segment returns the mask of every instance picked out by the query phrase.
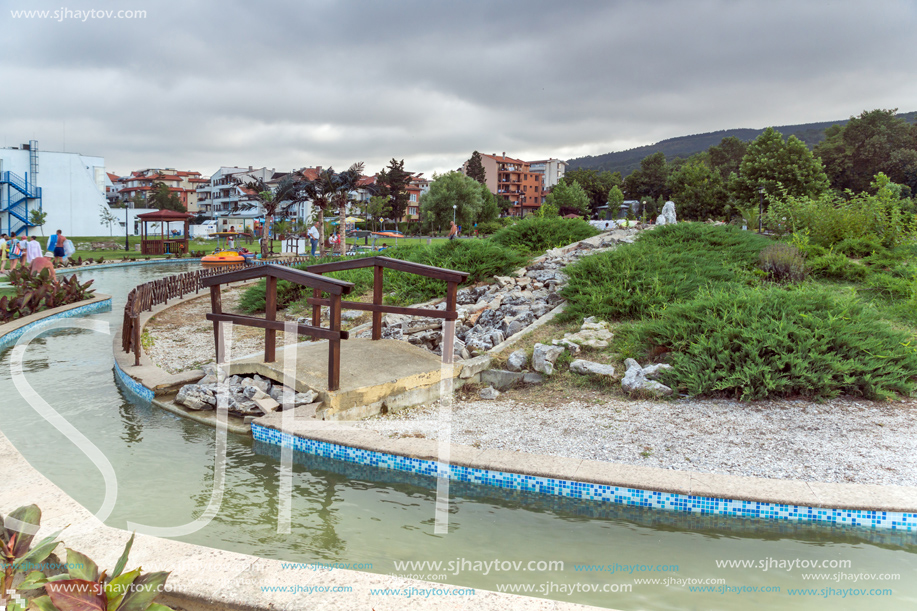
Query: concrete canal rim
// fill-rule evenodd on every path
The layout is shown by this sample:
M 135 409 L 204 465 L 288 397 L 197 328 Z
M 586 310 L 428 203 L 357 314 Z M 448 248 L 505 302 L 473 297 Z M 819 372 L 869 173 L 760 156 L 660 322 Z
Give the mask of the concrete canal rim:
M 475 482 L 507 489 L 685 513 L 813 523 L 910 532 L 917 532 L 917 487 L 809 482 L 703 473 L 492 450 L 485 451 L 452 443 L 449 477 L 454 481 Z M 344 422 L 313 422 L 303 418 L 289 430 L 284 430 L 281 414 L 275 413 L 253 420 L 251 427 L 236 425 L 231 432 L 253 435 L 257 441 L 293 447 L 299 452 L 428 476 L 438 472 L 438 442 L 421 439 L 391 439 L 364 429 L 349 429 Z M 156 399 L 154 389 L 128 375 L 130 356 L 119 352 L 120 340 L 117 333 L 113 343 L 117 373 L 122 383 L 139 399 L 152 402 L 157 406 L 214 427 L 215 419 L 210 413 L 202 415 Z M 160 387 L 171 390 L 200 378 L 204 373 L 195 371 L 160 380 Z M 141 325 L 182 301 L 175 301 L 159 306 L 145 315 Z M 147 372 L 151 363 L 144 362 Z M 263 375 L 271 372 L 258 370 Z
M 509 556 L 529 550 L 538 559 L 548 551 L 570 564 L 606 561 L 610 544 L 618 557 L 638 562 L 641 554 L 665 553 L 689 576 L 693 566 L 744 549 L 743 557 L 791 553 L 836 555 L 839 545 L 869 543 L 863 552 L 849 551 L 858 565 L 877 553 L 883 570 L 901 561 L 903 551 L 909 564 L 917 561 L 915 537 L 905 532 L 812 526 L 781 520 L 754 520 L 653 510 L 613 503 L 597 503 L 564 496 L 525 493 L 515 489 L 457 481 L 452 484 L 453 534 L 440 540 L 426 533 L 434 504 L 428 476 L 294 452 L 294 462 L 308 470 L 296 472 L 296 520 L 310 520 L 317 515 L 318 524 L 293 522 L 293 533 L 279 538 L 273 531 L 274 515 L 260 490 L 275 477 L 281 447 L 231 435 L 235 464 L 227 492 L 239 498 L 228 500 L 226 522 L 177 544 L 197 543 L 294 561 L 321 559 L 328 548 L 313 538 L 317 526 L 339 536 L 351 555 L 342 558 L 355 561 L 373 560 L 376 571 L 385 570 L 381 558 L 409 559 L 470 557 L 482 549 Z M 180 517 L 199 513 L 198 503 L 168 511 L 159 508 L 179 504 L 188 495 L 208 495 L 208 441 L 214 434 L 187 420 L 136 404 L 119 409 L 104 397 L 94 397 L 91 403 L 75 407 L 74 423 L 82 420 L 86 430 L 96 430 L 103 415 L 115 421 L 105 439 L 112 439 L 111 458 L 135 478 L 136 486 L 124 485 L 126 510 L 108 522 L 119 526 L 122 520 L 153 524 L 152 514 L 159 515 L 165 524 L 182 523 Z M 65 474 L 81 467 L 68 453 L 61 456 L 64 472 L 53 457 L 36 456 L 28 444 L 20 445 L 27 418 L 8 418 L 12 411 L 0 405 L 0 419 L 10 426 L 6 434 L 46 475 L 84 507 L 94 507 L 99 496 L 88 493 L 93 488 L 72 484 Z M 58 335 L 46 342 L 33 342 L 35 369 L 29 374 L 38 389 L 46 350 L 62 350 L 69 343 L 78 344 L 81 351 L 104 349 L 105 358 L 87 354 L 87 361 L 110 368 L 111 338 Z M 461 576 L 448 581 L 494 591 L 494 577 Z M 605 607 L 630 608 L 627 597 L 571 600 Z M 270 584 L 278 581 L 272 571 L 237 573 L 229 564 L 228 574 L 254 578 Z M 201 553 L 184 547 L 195 561 L 231 554 L 204 547 Z M 389 440 L 384 443 L 413 442 L 418 461 L 431 457 L 420 439 Z M 659 603 L 673 604 L 683 593 L 645 592 Z M 106 547 L 112 565 L 124 540 L 120 538 Z M 492 471 L 508 472 L 493 453 L 487 457 Z M 349 597 L 340 601 L 346 609 L 366 600 Z M 174 471 L 189 474 L 183 481 L 163 477 Z M 128 276 L 126 272 L 108 276 L 107 285 Z M 295 581 L 294 574 L 279 574 L 280 583 Z M 129 456 L 113 446 L 126 440 Z M 542 601 L 527 599 L 525 608 L 537 608 Z M 295 540 L 305 556 L 283 543 Z M 148 463 L 147 469 L 132 472 L 130 465 Z M 72 547 L 93 551 L 78 538 Z M 517 574 L 513 580 L 534 579 L 538 575 Z M 147 569 L 160 566 L 138 555 Z M 7 499 L 5 483 L 0 483 L 5 511 Z M 335 431 L 327 431 L 326 443 L 333 443 Z M 580 581 L 583 574 L 558 577 Z M 274 565 L 258 559 L 256 568 Z M 150 493 L 163 497 L 149 504 Z M 486 608 L 477 597 L 474 608 Z M 112 383 L 109 394 L 120 396 Z M 360 543 L 372 539 L 372 547 Z

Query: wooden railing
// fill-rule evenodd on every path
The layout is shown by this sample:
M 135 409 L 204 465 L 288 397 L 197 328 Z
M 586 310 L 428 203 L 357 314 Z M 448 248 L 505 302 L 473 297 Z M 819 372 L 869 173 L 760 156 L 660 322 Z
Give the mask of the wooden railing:
M 153 307 L 167 302 L 171 299 L 183 296 L 190 293 L 197 293 L 204 287 L 202 283 L 204 279 L 215 275 L 246 268 L 252 264 L 241 264 L 237 265 L 198 270 L 181 274 L 170 276 L 139 285 L 129 292 L 125 306 L 122 327 L 122 348 L 125 353 L 135 352 L 135 366 L 139 366 L 141 351 L 139 316 L 144 311 L 150 311 Z M 310 260 L 307 256 L 273 264 L 289 266 L 301 265 Z M 253 265 L 264 265 L 265 263 L 258 262 Z
M 265 328 L 265 340 L 264 363 L 276 361 L 276 332 L 286 328 L 287 323 L 276 320 L 277 304 L 277 281 L 283 280 L 330 294 L 330 305 L 329 328 L 323 328 L 318 321 L 313 325 L 295 324 L 296 334 L 329 340 L 328 381 L 328 390 L 337 390 L 340 385 L 340 340 L 349 338 L 349 332 L 341 330 L 341 317 L 342 295 L 350 293 L 355 286 L 351 283 L 299 270 L 269 264 L 220 274 L 202 279 L 202 285 L 210 287 L 212 313 L 206 315 L 207 320 L 213 321 L 217 363 L 224 363 L 226 359 L 222 322 Z M 242 315 L 224 314 L 222 310 L 220 286 L 225 283 L 262 278 L 266 278 L 265 319 Z
M 344 302 L 340 304 L 346 309 L 372 312 L 372 340 L 380 340 L 382 336 L 382 313 L 389 313 L 436 318 L 452 321 L 457 320 L 456 302 L 458 285 L 466 280 L 470 273 L 440 268 L 381 256 L 373 256 L 310 266 L 305 269 L 311 273 L 318 274 L 369 267 L 374 267 L 373 303 Z M 402 271 L 445 281 L 447 285 L 446 306 L 444 310 L 391 306 L 383 305 L 383 269 Z M 318 325 L 321 318 L 321 307 L 331 305 L 334 300 L 321 298 L 321 290 L 317 288 L 313 290 L 313 297 L 307 300 L 313 307 L 313 325 Z

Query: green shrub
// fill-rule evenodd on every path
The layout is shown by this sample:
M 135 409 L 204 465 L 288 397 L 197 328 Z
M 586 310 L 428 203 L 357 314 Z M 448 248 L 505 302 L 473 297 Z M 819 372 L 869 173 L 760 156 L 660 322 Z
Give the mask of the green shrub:
M 530 254 L 539 254 L 549 249 L 563 246 L 597 235 L 599 231 L 581 219 L 567 219 L 552 217 L 546 217 L 528 216 L 521 220 L 505 227 L 493 235 L 490 239 L 495 243 L 520 252 Z
M 815 287 L 787 289 L 772 286 L 765 288 L 733 287 L 706 293 L 691 302 L 671 306 L 662 311 L 658 319 L 640 323 L 623 332 L 643 354 L 667 353 L 667 360 L 673 367 L 662 380 L 691 395 L 725 396 L 751 400 L 772 397 L 798 396 L 828 398 L 843 394 L 876 399 L 885 399 L 912 392 L 917 371 L 917 352 L 910 337 L 879 319 L 875 311 L 851 296 L 843 297 Z
M 477 228 L 479 235 L 490 235 L 495 233 L 501 229 L 504 225 L 497 220 L 489 221 L 478 223 Z
M 857 238 L 847 238 L 838 243 L 834 248 L 834 250 L 850 257 L 861 258 L 869 256 L 878 253 L 887 253 L 888 249 L 874 236 Z
M 759 252 L 773 242 L 768 238 L 730 226 L 713 226 L 700 223 L 678 223 L 643 232 L 634 244 L 623 246 L 611 251 L 585 257 L 564 271 L 570 279 L 562 294 L 568 302 L 562 318 L 566 320 L 581 320 L 589 315 L 608 320 L 643 318 L 674 303 L 690 300 L 706 287 L 724 284 L 744 284 L 757 282 L 752 272 L 756 267 Z
M 810 273 L 814 276 L 822 278 L 855 282 L 861 281 L 866 277 L 868 270 L 865 266 L 855 263 L 843 255 L 834 252 L 808 259 L 807 263 Z
M 805 259 L 798 249 L 786 243 L 778 242 L 766 247 L 759 255 L 759 267 L 766 273 L 769 280 L 782 283 L 786 282 L 791 283 L 800 282 L 805 279 L 808 273 L 805 263 Z

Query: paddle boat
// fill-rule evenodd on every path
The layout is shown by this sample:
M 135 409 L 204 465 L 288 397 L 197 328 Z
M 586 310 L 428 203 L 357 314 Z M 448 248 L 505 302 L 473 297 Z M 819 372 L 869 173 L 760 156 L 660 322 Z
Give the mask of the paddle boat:
M 201 262 L 204 267 L 211 267 L 237 265 L 249 262 L 255 258 L 255 254 L 250 252 L 244 248 L 239 248 L 235 249 L 216 249 L 213 254 L 202 257 Z

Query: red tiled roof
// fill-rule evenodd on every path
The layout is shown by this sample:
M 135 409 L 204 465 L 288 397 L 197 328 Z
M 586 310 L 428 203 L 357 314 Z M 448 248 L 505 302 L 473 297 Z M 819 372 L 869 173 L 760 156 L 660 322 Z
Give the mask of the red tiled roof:
M 526 164 L 527 162 L 521 160 L 508 157 L 504 156 L 498 156 L 487 154 L 482 154 L 482 156 L 488 157 L 494 159 L 499 162 L 506 163 L 511 163 Z

